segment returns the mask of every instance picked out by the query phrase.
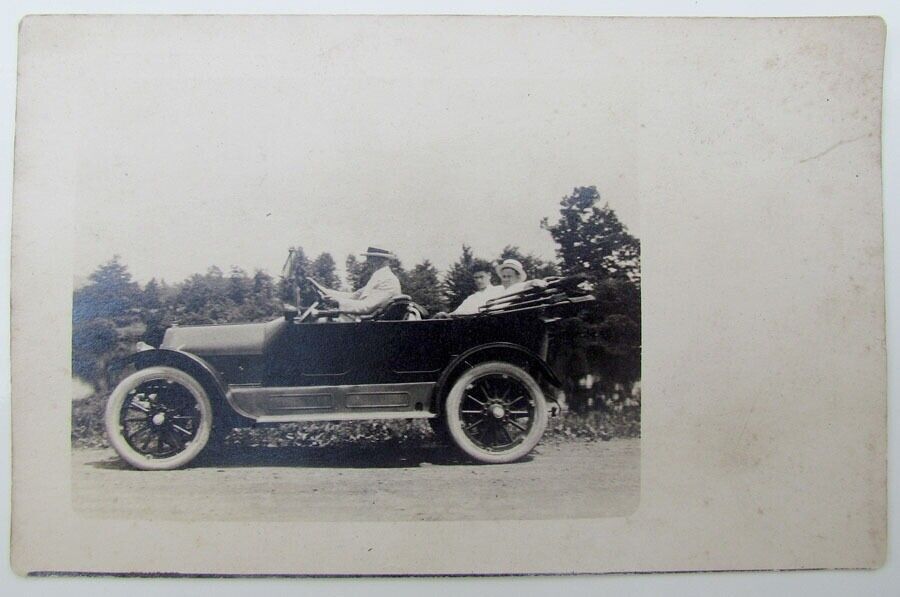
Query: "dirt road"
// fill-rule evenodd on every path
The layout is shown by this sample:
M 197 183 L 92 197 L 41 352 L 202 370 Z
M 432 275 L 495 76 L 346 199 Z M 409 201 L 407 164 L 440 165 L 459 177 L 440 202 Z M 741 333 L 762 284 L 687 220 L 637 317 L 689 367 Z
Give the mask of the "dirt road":
M 638 506 L 640 483 L 640 439 L 617 439 L 606 441 L 541 444 L 527 459 L 510 465 L 476 465 L 458 459 L 450 449 L 433 447 L 350 446 L 339 448 L 254 448 L 235 453 L 198 459 L 189 469 L 153 473 L 133 470 L 123 464 L 112 450 L 73 450 L 72 471 L 73 507 L 87 516 L 110 518 L 153 518 L 183 520 L 314 520 L 319 521 L 494 520 L 620 516 L 632 512 Z

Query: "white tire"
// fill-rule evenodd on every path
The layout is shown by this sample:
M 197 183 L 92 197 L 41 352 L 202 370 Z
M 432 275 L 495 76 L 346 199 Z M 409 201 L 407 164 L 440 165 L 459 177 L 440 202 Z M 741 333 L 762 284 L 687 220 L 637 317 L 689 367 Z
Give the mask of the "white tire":
M 157 366 L 139 370 L 121 381 L 110 396 L 105 413 L 105 426 L 109 442 L 123 460 L 136 468 L 144 470 L 170 470 L 184 466 L 196 457 L 205 447 L 212 429 L 212 408 L 207 394 L 202 385 L 187 373 L 171 367 Z
M 506 362 L 493 361 L 480 364 L 468 370 L 455 382 L 446 399 L 444 409 L 449 434 L 458 448 L 478 462 L 494 464 L 513 462 L 530 453 L 542 436 L 547 425 L 547 407 L 542 391 L 537 383 L 525 370 Z

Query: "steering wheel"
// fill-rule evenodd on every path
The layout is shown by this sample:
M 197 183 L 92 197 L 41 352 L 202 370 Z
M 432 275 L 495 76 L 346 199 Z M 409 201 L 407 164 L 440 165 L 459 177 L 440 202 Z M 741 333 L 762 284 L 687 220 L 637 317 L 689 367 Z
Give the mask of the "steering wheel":
M 313 312 L 319 304 L 319 301 L 314 301 L 297 319 L 298 322 L 304 322 Z
M 311 278 L 307 278 L 311 283 L 312 288 L 314 289 L 320 300 L 315 301 L 299 316 L 298 321 L 302 322 L 306 321 L 319 305 L 324 301 L 329 300 L 326 295 L 326 291 L 327 289 Z

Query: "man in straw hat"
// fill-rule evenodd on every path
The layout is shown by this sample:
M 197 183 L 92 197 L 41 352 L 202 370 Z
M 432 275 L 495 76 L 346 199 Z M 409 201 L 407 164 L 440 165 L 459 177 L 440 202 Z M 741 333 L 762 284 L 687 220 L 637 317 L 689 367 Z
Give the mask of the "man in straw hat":
M 390 261 L 396 258 L 394 254 L 386 250 L 370 246 L 366 251 L 359 254 L 366 257 L 366 261 L 374 270 L 368 282 L 361 288 L 351 293 L 327 289 L 314 282 L 326 297 L 336 301 L 340 312 L 351 315 L 364 315 L 374 312 L 395 297 L 402 294 L 400 281 L 390 268 Z

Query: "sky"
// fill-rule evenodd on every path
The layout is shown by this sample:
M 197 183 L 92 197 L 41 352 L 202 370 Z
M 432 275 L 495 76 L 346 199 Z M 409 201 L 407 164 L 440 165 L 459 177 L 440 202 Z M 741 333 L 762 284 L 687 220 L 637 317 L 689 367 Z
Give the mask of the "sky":
M 75 276 L 81 279 L 116 253 L 141 283 L 155 277 L 175 282 L 212 265 L 279 272 L 289 246 L 302 245 L 309 256 L 328 251 L 339 262 L 371 245 L 393 250 L 408 268 L 426 258 L 445 271 L 468 243 L 479 257 L 494 258 L 507 244 L 552 260 L 556 247 L 540 219 L 558 215 L 558 202 L 575 187 L 594 185 L 633 234 L 640 235 L 634 140 L 640 119 L 637 84 L 618 53 L 622 42 L 570 21 L 556 29 L 500 19 L 478 19 L 449 31 L 434 21 L 410 30 L 397 20 L 343 20 L 338 27 L 300 18 L 248 22 L 245 28 L 223 30 L 211 19 L 185 19 L 180 26 L 159 28 L 140 20 L 110 28 L 100 22 L 80 27 L 58 41 L 59 51 L 66 61 L 57 68 L 73 115 L 70 133 L 77 140 L 76 215 Z

